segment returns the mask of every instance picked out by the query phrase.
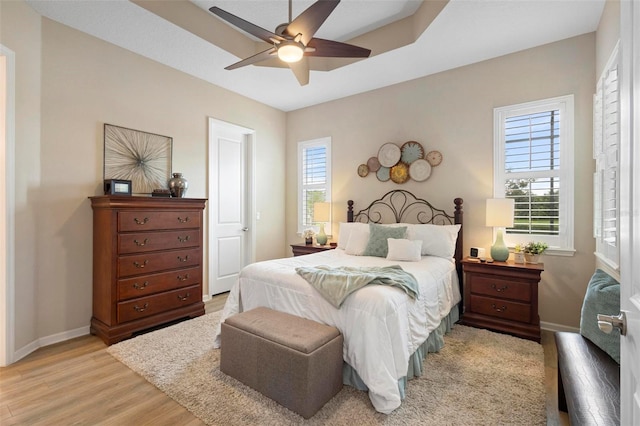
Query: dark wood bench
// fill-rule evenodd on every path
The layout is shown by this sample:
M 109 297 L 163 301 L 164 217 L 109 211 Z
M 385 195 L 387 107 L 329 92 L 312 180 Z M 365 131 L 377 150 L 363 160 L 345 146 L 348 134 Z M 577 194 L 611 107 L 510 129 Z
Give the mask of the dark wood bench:
M 578 333 L 566 332 L 555 332 L 555 339 L 557 348 L 558 368 L 558 405 L 560 410 L 568 413 L 572 425 L 602 425 L 620 425 L 620 367 L 615 360 L 585 337 Z

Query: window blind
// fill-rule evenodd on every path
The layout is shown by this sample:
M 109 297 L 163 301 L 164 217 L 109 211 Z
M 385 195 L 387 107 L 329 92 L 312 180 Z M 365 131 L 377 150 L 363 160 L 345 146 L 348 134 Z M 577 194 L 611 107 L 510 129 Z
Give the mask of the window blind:
M 505 139 L 504 149 L 505 185 L 505 196 L 515 200 L 514 226 L 506 231 L 511 234 L 560 235 L 560 209 L 561 183 L 559 170 L 561 158 L 560 153 L 561 115 L 558 109 L 521 115 L 506 118 L 504 123 Z

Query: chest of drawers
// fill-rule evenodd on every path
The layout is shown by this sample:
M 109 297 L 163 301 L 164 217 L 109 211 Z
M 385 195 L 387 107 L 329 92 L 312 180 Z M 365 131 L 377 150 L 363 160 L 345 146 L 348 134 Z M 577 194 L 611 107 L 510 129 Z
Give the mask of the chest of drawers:
M 203 215 L 206 199 L 136 197 L 122 196 L 99 196 L 91 198 L 93 213 L 93 315 L 91 321 L 91 332 L 110 344 L 120 341 L 139 331 L 181 318 L 198 316 L 204 314 L 204 305 L 202 301 Z
M 538 312 L 538 285 L 543 268 L 543 264 L 515 264 L 510 262 L 477 263 L 463 260 L 464 278 L 464 311 L 461 323 L 467 325 L 485 328 L 540 342 L 540 324 Z

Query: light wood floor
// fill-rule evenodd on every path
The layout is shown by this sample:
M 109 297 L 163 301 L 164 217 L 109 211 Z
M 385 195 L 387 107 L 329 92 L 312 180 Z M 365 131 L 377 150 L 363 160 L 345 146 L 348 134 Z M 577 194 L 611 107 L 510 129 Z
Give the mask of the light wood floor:
M 87 425 L 203 425 L 201 421 L 138 375 L 106 353 L 106 345 L 95 336 L 84 336 L 78 338 L 39 349 L 23 359 L 7 367 L 0 368 L 0 422 L 3 426 L 14 425 L 68 425 L 72 424 Z M 543 332 L 542 344 L 544 348 L 546 377 L 548 426 L 569 425 L 567 414 L 557 411 L 556 385 L 556 351 L 552 332 Z M 213 312 L 222 308 L 227 295 L 220 295 L 207 304 L 207 312 Z

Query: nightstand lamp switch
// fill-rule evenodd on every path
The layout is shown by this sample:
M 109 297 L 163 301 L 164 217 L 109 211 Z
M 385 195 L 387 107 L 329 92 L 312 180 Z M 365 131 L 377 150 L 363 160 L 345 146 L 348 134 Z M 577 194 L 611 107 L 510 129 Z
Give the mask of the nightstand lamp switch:
M 509 256 L 509 248 L 504 244 L 503 233 L 503 228 L 509 227 L 513 227 L 514 218 L 514 199 L 503 198 L 501 199 L 487 199 L 486 204 L 486 226 L 496 228 L 496 239 L 491 249 L 491 258 L 497 261 L 506 261 Z
M 316 240 L 319 245 L 326 245 L 327 241 L 327 236 L 325 232 L 325 223 L 330 222 L 330 203 L 322 202 L 314 203 L 313 219 L 315 223 L 319 223 L 319 232 L 317 236 L 316 235 Z

